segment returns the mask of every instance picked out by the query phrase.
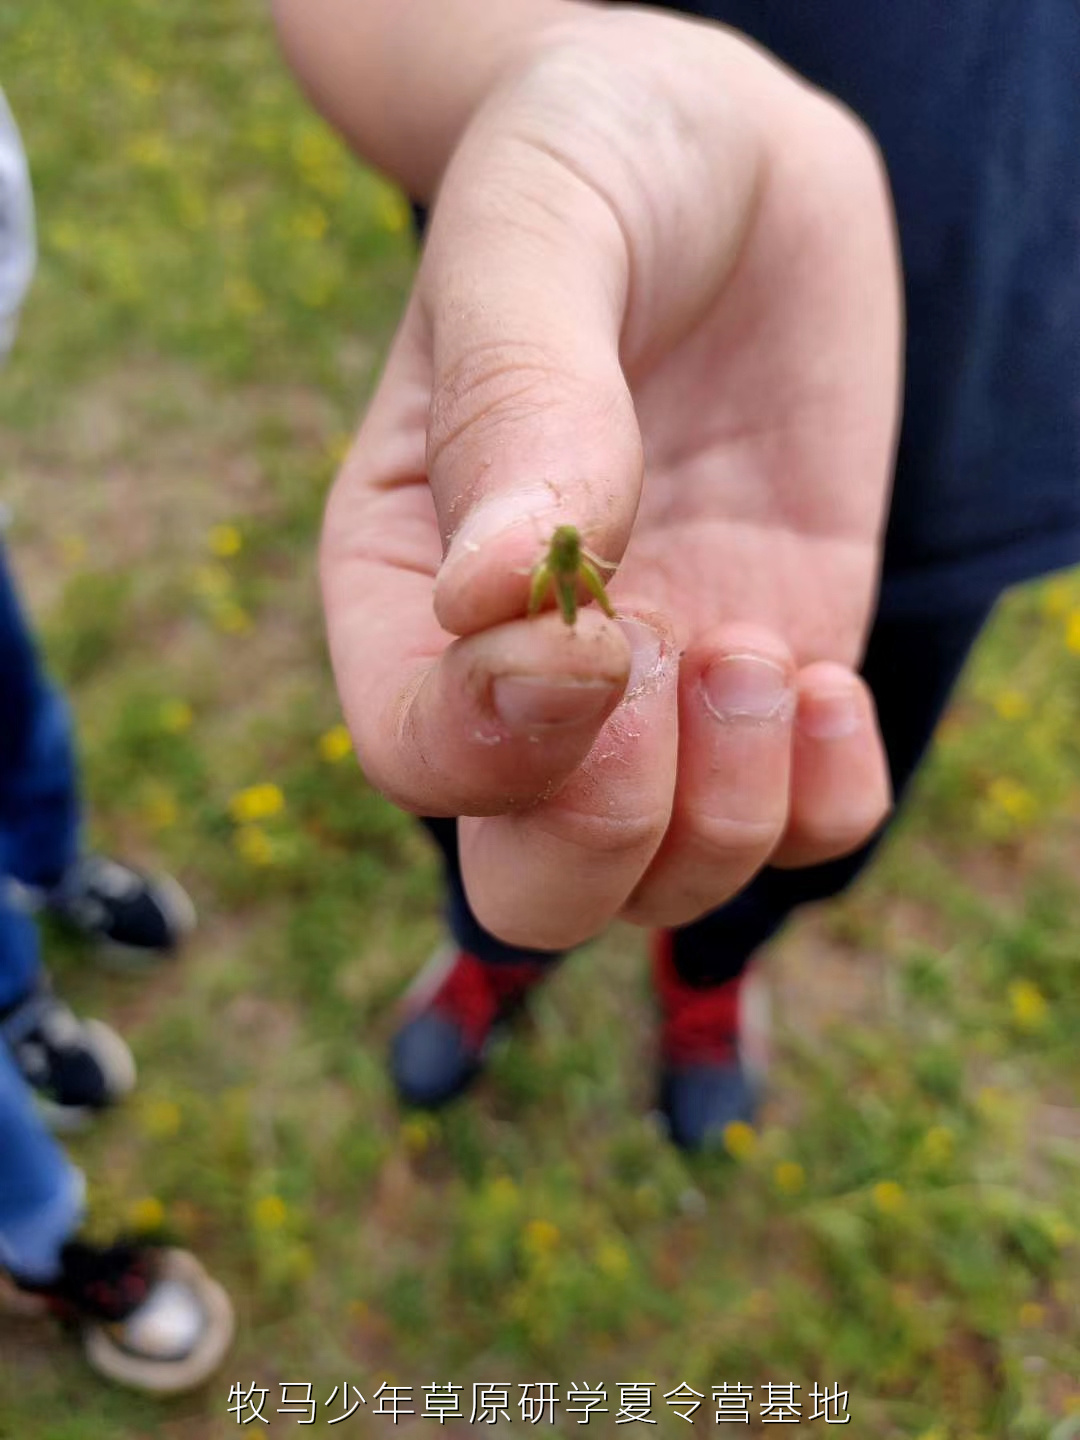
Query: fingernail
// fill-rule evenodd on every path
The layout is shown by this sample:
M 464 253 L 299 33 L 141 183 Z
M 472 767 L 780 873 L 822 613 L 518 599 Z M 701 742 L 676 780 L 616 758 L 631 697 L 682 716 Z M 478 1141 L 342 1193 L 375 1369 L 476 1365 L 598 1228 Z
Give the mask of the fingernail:
M 451 538 L 448 556 L 474 551 L 494 536 L 527 523 L 536 525 L 538 535 L 543 534 L 543 518 L 554 511 L 552 492 L 539 488 L 531 487 L 518 489 L 508 494 L 501 494 L 479 504 L 467 515 Z
M 793 705 L 793 693 L 786 670 L 779 664 L 762 656 L 743 654 L 728 656 L 710 665 L 705 671 L 702 682 L 705 701 L 708 708 L 717 719 L 727 723 L 740 720 L 762 721 L 785 718 Z
M 547 729 L 584 723 L 600 714 L 610 702 L 614 686 L 606 681 L 572 678 L 515 676 L 496 677 L 492 687 L 492 699 L 497 716 L 510 728 L 516 730 Z
M 861 716 L 858 688 L 853 684 L 846 688 L 823 692 L 807 692 L 801 697 L 798 718 L 799 729 L 811 739 L 832 740 L 848 736 L 858 728 Z
M 662 636 L 649 625 L 636 620 L 621 618 L 617 621 L 631 645 L 631 667 L 623 699 L 631 698 L 646 687 L 659 670 L 663 645 Z

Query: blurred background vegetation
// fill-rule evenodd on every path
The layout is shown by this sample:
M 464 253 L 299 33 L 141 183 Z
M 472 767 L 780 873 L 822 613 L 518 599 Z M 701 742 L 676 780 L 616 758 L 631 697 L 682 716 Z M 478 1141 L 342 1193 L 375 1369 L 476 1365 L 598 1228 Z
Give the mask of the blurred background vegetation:
M 13 559 L 79 715 L 95 838 L 118 853 L 175 869 L 198 896 L 203 927 L 181 963 L 137 976 L 108 974 L 52 936 L 48 954 L 73 1004 L 116 1022 L 136 1049 L 143 1083 L 133 1104 L 72 1147 L 92 1182 L 93 1226 L 174 1236 L 201 1254 L 235 1294 L 243 1328 L 228 1370 L 202 1394 L 164 1406 L 105 1388 L 52 1327 L 0 1314 L 0 1436 L 54 1440 L 194 1439 L 235 1433 L 228 1387 L 264 1386 L 271 1431 L 292 1429 L 299 1414 L 278 1414 L 282 1383 L 311 1382 L 322 1431 L 334 1387 L 356 1385 L 369 1401 L 346 1423 L 359 1436 L 391 1433 L 369 1404 L 380 1383 L 414 1386 L 414 1410 L 392 1434 L 430 1434 L 421 1386 L 481 1382 L 607 1385 L 609 1410 L 590 1429 L 612 1434 L 620 1383 L 654 1382 L 656 1435 L 684 1433 L 663 1395 L 678 1386 L 799 1384 L 806 1429 L 813 1383 L 848 1389 L 852 1436 L 933 1440 L 1063 1440 L 1080 1434 L 1080 821 L 1080 579 L 1060 576 L 1008 599 L 985 637 L 902 824 L 868 879 L 845 900 L 795 925 L 764 961 L 776 1015 L 775 1090 L 760 1131 L 733 1130 L 725 1159 L 688 1163 L 665 1146 L 650 1116 L 651 1015 L 640 934 L 620 928 L 565 966 L 474 1100 L 436 1119 L 399 1114 L 382 1069 L 395 1001 L 439 935 L 436 867 L 414 825 L 366 790 L 340 724 L 322 641 L 313 560 L 323 496 L 374 378 L 415 263 L 407 208 L 393 188 L 359 169 L 295 95 L 257 1 L 7 0 L 0 11 L 0 74 L 31 153 L 40 224 L 41 270 L 0 395 L 0 492 L 14 508 Z M 547 1434 L 581 1434 L 565 1414 Z M 693 1421 L 712 1428 L 708 1398 Z

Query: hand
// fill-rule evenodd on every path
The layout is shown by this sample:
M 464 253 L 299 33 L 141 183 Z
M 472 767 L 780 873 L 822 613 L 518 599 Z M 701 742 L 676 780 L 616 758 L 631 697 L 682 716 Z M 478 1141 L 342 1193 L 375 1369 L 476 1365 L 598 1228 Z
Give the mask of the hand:
M 899 401 L 900 286 L 891 207 L 875 147 L 849 115 L 729 31 L 644 10 L 589 13 L 544 36 L 534 56 L 503 78 L 474 116 L 445 173 L 417 280 L 380 385 L 327 507 L 321 565 L 332 653 L 346 715 L 369 780 L 407 810 L 459 817 L 465 885 L 479 920 L 509 942 L 557 950 L 593 936 L 616 914 L 647 925 L 681 925 L 724 902 L 765 864 L 808 864 L 854 849 L 885 817 L 890 791 L 872 700 L 856 673 L 875 595 Z M 576 524 L 590 550 L 619 567 L 608 588 L 620 620 L 586 607 L 571 631 L 554 612 L 524 620 L 530 572 L 559 524 Z

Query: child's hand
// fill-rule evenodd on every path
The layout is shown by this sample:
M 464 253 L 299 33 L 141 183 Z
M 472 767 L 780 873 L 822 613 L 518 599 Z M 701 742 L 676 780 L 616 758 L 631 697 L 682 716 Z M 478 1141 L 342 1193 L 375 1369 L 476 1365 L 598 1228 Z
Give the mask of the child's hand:
M 871 698 L 855 673 L 873 604 L 898 408 L 900 335 L 899 277 L 890 206 L 876 151 L 849 116 L 728 31 L 644 11 L 588 12 L 544 36 L 534 57 L 503 78 L 474 115 L 443 178 L 418 279 L 380 386 L 328 506 L 321 563 L 333 657 L 347 717 L 367 776 L 399 804 L 423 814 L 466 815 L 460 826 L 463 873 L 477 918 L 508 941 L 554 950 L 587 939 L 618 913 L 644 924 L 681 924 L 722 903 L 766 863 L 811 864 L 857 846 L 885 817 L 890 791 Z M 587 604 L 571 631 L 554 611 L 526 619 L 531 572 L 560 524 L 575 525 L 592 553 L 620 565 L 608 588 L 620 621 Z

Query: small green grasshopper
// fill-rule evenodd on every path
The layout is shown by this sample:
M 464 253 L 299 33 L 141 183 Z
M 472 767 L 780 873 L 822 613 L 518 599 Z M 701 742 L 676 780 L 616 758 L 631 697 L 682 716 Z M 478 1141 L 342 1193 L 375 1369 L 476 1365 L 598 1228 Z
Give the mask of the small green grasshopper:
M 578 609 L 577 582 L 581 580 L 608 617 L 614 618 L 615 612 L 605 591 L 603 581 L 597 568 L 614 569 L 613 565 L 590 554 L 582 545 L 578 530 L 573 525 L 559 525 L 554 532 L 546 556 L 533 568 L 527 613 L 531 616 L 538 612 L 550 588 L 554 591 L 557 604 L 567 625 L 574 626 Z

